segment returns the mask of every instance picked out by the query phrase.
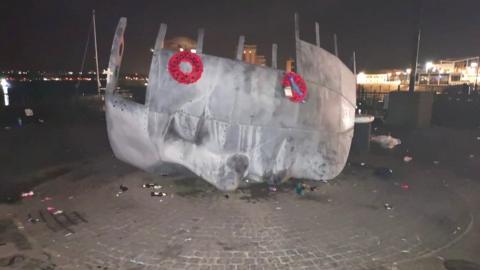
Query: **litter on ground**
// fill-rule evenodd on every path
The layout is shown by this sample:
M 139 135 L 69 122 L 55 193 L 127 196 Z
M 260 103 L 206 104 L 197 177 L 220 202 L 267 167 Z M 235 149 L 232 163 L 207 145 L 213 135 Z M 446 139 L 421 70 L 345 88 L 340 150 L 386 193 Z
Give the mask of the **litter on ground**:
M 401 144 L 401 140 L 397 138 L 395 138 L 389 135 L 380 135 L 376 136 L 372 136 L 371 141 L 380 145 L 382 148 L 387 149 L 392 149 L 396 146 L 400 144 Z

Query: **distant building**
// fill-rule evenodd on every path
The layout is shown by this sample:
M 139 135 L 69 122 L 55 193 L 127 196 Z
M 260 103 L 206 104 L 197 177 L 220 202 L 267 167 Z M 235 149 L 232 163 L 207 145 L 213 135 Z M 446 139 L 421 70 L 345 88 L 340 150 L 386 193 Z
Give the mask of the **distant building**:
M 480 83 L 479 70 L 479 57 L 467 57 L 469 58 L 451 59 L 440 60 L 436 62 L 427 62 L 424 66 L 420 66 L 417 70 L 416 79 L 416 89 L 421 90 L 428 90 L 441 91 L 446 88 L 453 85 L 467 85 L 474 86 Z M 372 73 L 361 72 L 357 74 L 357 83 L 363 89 L 367 91 L 388 92 L 396 90 L 407 90 L 410 76 L 410 69 L 404 70 L 388 70 Z
M 177 37 L 176 37 L 166 40 L 164 43 L 164 48 L 175 51 L 186 50 L 195 50 L 197 45 L 195 40 L 192 39 L 187 37 L 181 36 Z
M 255 64 L 258 65 L 262 66 L 266 66 L 266 57 L 262 55 L 257 55 L 255 59 Z
M 256 60 L 256 56 L 257 46 L 255 45 L 244 45 L 244 47 L 243 60 L 247 63 L 251 64 L 255 64 Z
M 245 44 L 244 47 L 243 57 L 243 61 L 250 64 L 253 64 L 262 66 L 266 66 L 266 57 L 263 55 L 257 55 L 257 45 L 251 44 L 249 45 Z
M 292 58 L 288 58 L 286 62 L 286 66 L 285 70 L 288 72 L 295 72 L 295 60 Z

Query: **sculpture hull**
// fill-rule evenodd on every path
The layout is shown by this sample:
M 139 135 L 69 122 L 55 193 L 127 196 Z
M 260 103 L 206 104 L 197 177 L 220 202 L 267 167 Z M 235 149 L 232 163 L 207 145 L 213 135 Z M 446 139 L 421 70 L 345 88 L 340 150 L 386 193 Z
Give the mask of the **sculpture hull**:
M 234 190 L 246 180 L 279 182 L 292 177 L 319 180 L 330 180 L 340 173 L 346 162 L 353 134 L 355 98 L 355 77 L 339 59 L 318 47 L 297 39 L 297 66 L 308 87 L 308 95 L 303 103 L 293 103 L 285 96 L 281 82 L 284 75 L 282 71 L 218 57 L 200 54 L 204 70 L 200 79 L 193 84 L 182 84 L 173 79 L 167 69 L 169 60 L 175 52 L 159 48 L 155 49 L 150 70 L 145 104 L 138 104 L 124 99 L 114 93 L 122 56 L 123 38 L 126 21 L 120 21 L 112 49 L 106 99 L 107 128 L 112 149 L 119 159 L 145 170 L 154 171 L 165 163 L 173 163 L 181 165 L 222 190 Z

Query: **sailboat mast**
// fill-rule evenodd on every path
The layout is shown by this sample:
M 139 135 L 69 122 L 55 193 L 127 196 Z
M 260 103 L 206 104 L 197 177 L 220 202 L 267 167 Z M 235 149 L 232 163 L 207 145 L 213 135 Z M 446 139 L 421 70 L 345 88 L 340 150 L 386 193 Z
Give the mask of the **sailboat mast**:
M 92 13 L 93 26 L 94 36 L 95 55 L 96 65 L 96 70 L 97 88 L 98 94 L 100 94 L 100 90 L 101 86 L 100 79 L 99 68 L 98 53 L 97 38 L 96 29 L 95 10 L 93 10 Z

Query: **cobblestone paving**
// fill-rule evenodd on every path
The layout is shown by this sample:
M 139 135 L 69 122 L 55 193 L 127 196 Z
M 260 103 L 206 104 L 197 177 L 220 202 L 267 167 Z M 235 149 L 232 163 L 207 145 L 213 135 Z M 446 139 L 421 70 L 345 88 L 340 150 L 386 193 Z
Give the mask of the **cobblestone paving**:
M 298 197 L 291 185 L 280 186 L 277 192 L 269 192 L 266 186 L 259 185 L 227 194 L 222 193 L 189 175 L 154 177 L 138 171 L 119 168 L 125 165 L 109 160 L 83 165 L 72 172 L 36 188 L 37 196 L 9 208 L 11 219 L 21 223 L 32 244 L 50 256 L 42 262 L 51 264 L 48 269 L 274 269 L 393 269 L 398 264 L 438 250 L 461 237 L 471 222 L 470 214 L 462 199 L 440 181 L 436 181 L 426 173 L 411 175 L 411 179 L 422 179 L 405 191 L 395 179 L 382 180 L 373 177 L 369 168 L 349 166 L 337 180 L 328 184 L 318 184 L 317 190 Z M 150 190 L 141 188 L 142 184 L 154 181 L 162 185 L 167 197 L 150 197 Z M 63 210 L 61 214 L 54 215 L 45 210 L 48 206 Z M 28 214 L 40 220 L 33 225 L 25 220 Z M 120 183 L 127 186 L 128 190 L 117 197 Z M 108 171 L 99 169 L 107 165 L 114 169 Z M 388 210 L 383 206 L 388 202 L 394 209 Z M 31 269 L 22 265 L 18 264 L 18 269 Z M 51 200 L 42 200 L 46 196 L 52 196 Z

